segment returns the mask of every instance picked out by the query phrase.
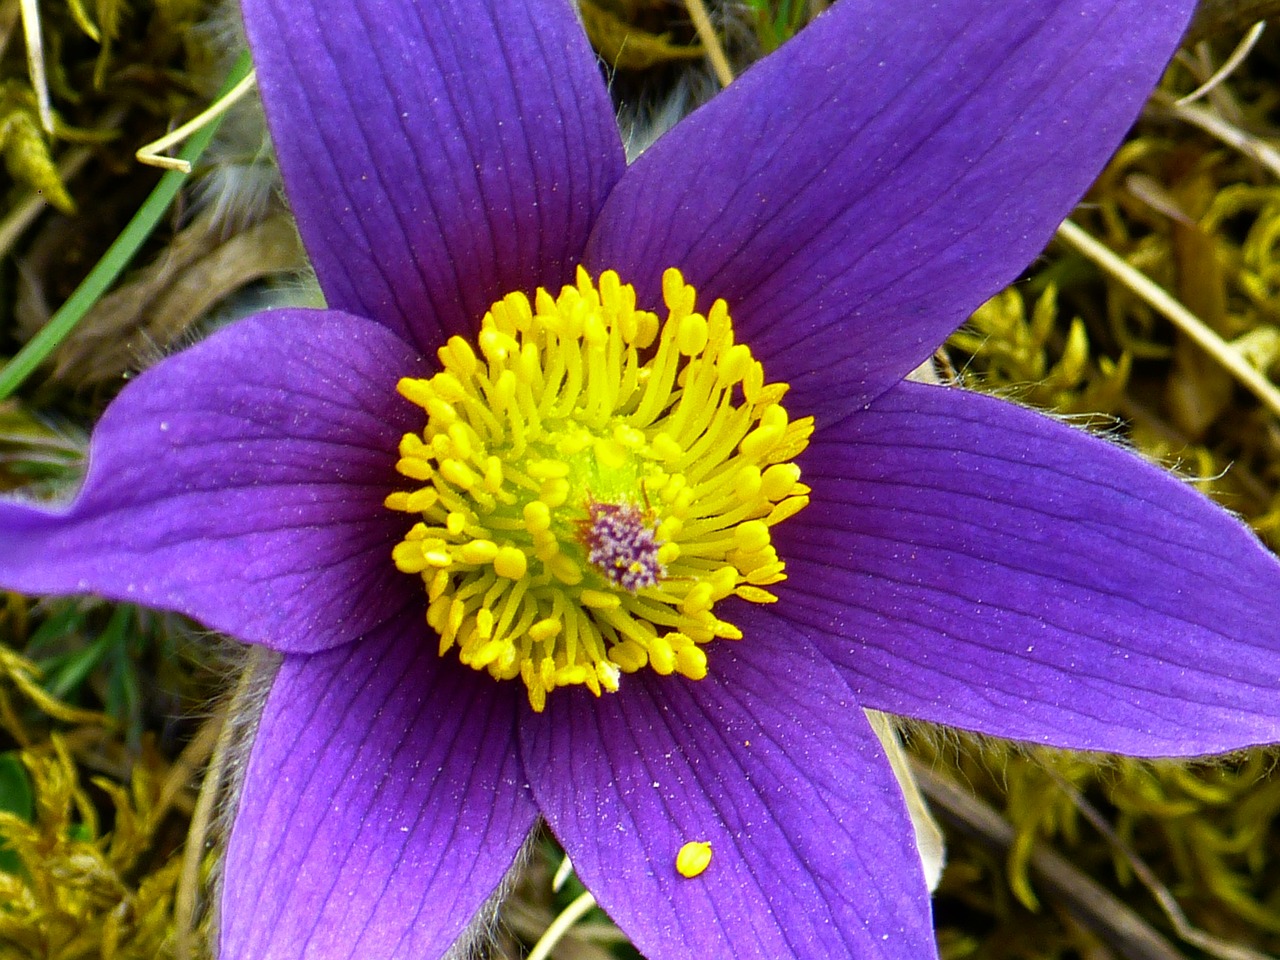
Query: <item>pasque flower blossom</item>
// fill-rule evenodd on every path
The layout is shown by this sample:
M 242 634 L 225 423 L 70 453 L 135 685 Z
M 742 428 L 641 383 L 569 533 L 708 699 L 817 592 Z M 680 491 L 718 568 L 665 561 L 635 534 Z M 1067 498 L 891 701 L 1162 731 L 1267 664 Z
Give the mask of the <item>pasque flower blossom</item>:
M 1032 260 L 1115 147 L 1174 49 L 1190 0 L 956 0 L 916 7 L 886 0 L 843 0 L 627 166 L 603 79 L 565 0 L 244 0 L 244 15 L 288 195 L 329 307 L 255 315 L 158 364 L 125 389 L 96 426 L 84 487 L 65 508 L 0 504 L 0 584 L 35 593 L 93 592 L 173 610 L 283 655 L 252 748 L 227 853 L 220 948 L 223 958 L 441 957 L 496 888 L 541 814 L 598 900 L 648 957 L 932 957 L 928 900 L 904 803 L 862 707 L 1027 741 L 1140 755 L 1197 755 L 1280 739 L 1280 568 L 1238 521 L 1129 453 L 1001 400 L 902 381 L 977 306 Z

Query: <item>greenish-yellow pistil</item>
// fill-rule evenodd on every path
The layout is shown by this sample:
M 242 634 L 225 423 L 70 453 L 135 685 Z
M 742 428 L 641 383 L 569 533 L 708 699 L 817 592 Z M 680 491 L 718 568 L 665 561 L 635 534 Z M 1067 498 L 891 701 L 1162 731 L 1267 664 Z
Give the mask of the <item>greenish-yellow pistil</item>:
M 769 529 L 804 508 L 809 497 L 793 459 L 807 446 L 813 419 L 790 420 L 781 404 L 786 384 L 769 384 L 747 345 L 736 343 L 726 303 L 718 299 L 705 315 L 696 312 L 696 292 L 674 268 L 663 275 L 667 320 L 636 308 L 634 290 L 609 270 L 596 283 L 580 268 L 576 283 L 554 296 L 539 288 L 533 300 L 517 292 L 495 304 L 482 320 L 477 349 L 456 336 L 438 351 L 442 370 L 428 379 L 401 379 L 398 392 L 426 411 L 426 428 L 401 440 L 397 470 L 422 486 L 388 496 L 387 507 L 421 517 L 392 552 L 398 569 L 424 578 L 429 601 L 427 621 L 439 634 L 441 656 L 457 646 L 462 663 L 502 680 L 522 678 L 534 710 L 542 710 L 551 689 L 582 683 L 596 694 L 617 690 L 621 674 L 643 669 L 701 680 L 708 670 L 704 646 L 716 638 L 739 639 L 742 632 L 716 615 L 715 604 L 731 596 L 760 604 L 777 600 L 766 588 L 786 578 Z

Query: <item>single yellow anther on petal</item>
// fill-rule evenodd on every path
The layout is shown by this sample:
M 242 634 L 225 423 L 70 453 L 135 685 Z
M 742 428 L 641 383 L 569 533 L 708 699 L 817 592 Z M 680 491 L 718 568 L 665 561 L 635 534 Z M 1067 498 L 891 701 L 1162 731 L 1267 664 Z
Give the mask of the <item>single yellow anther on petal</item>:
M 676 870 L 681 876 L 691 879 L 700 875 L 706 871 L 710 865 L 712 853 L 711 843 L 704 841 L 690 841 L 683 844 L 676 856 Z
M 617 690 L 628 674 L 644 669 L 697 681 L 708 675 L 707 643 L 743 637 L 738 627 L 717 617 L 717 604 L 731 596 L 762 604 L 778 600 L 767 588 L 787 578 L 769 529 L 804 507 L 810 493 L 792 460 L 809 443 L 812 419 L 791 420 L 781 404 L 787 384 L 766 384 L 763 369 L 746 344 L 736 343 L 728 306 L 721 299 L 699 313 L 697 293 L 674 268 L 662 276 L 666 319 L 638 307 L 634 290 L 609 271 L 596 282 L 580 267 L 574 283 L 554 296 L 546 290 L 510 294 L 492 305 L 473 344 L 455 337 L 437 351 L 442 370 L 430 378 L 403 378 L 396 389 L 427 415 L 423 430 L 403 437 L 396 453 L 398 470 L 414 488 L 387 496 L 385 506 L 413 518 L 391 558 L 397 569 L 422 579 L 428 602 L 427 622 L 439 635 L 439 651 L 500 681 L 520 679 L 536 712 L 559 687 L 582 686 L 598 697 Z

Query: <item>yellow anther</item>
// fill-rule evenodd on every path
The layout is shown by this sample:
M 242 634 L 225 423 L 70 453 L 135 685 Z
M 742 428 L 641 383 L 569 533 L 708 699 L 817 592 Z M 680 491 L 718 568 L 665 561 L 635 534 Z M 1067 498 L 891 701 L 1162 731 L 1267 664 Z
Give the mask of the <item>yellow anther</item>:
M 752 361 L 752 355 L 750 349 L 744 344 L 736 344 L 724 352 L 717 366 L 718 379 L 721 386 L 731 386 L 743 380 L 747 373 Z
M 474 669 L 482 669 L 499 660 L 504 652 L 510 647 L 509 643 L 503 640 L 489 640 L 482 645 L 472 656 L 470 664 Z
M 679 536 L 683 527 L 683 523 L 678 517 L 670 516 L 660 522 L 657 528 L 657 536 L 660 541 L 669 542 L 675 542 L 675 538 Z
M 593 445 L 593 452 L 599 466 L 607 470 L 619 470 L 625 467 L 630 456 L 626 446 L 611 438 L 597 440 Z
M 454 455 L 464 460 L 470 459 L 473 453 L 472 438 L 472 432 L 466 424 L 461 422 L 454 422 L 448 429 L 447 433 L 454 446 Z
M 427 413 L 423 430 L 403 436 L 398 449 L 399 472 L 416 487 L 387 496 L 386 506 L 414 518 L 391 556 L 397 568 L 422 579 L 428 600 L 427 622 L 439 634 L 439 649 L 499 680 L 520 679 L 536 711 L 559 686 L 582 686 L 598 696 L 617 690 L 623 674 L 645 669 L 700 681 L 709 669 L 704 644 L 742 637 L 740 629 L 716 616 L 716 605 L 732 595 L 759 604 L 777 600 L 766 588 L 786 577 L 769 529 L 804 507 L 809 493 L 791 459 L 806 446 L 814 426 L 808 417 L 791 423 L 781 403 L 787 385 L 767 383 L 747 344 L 736 344 L 728 306 L 720 299 L 700 314 L 695 291 L 675 269 L 663 273 L 664 318 L 637 307 L 635 291 L 609 272 L 596 283 L 579 267 L 574 283 L 555 296 L 544 290 L 510 294 L 491 306 L 473 343 L 454 337 L 438 351 L 442 370 L 429 379 L 404 378 L 397 390 Z
M 648 651 L 650 666 L 660 675 L 667 676 L 674 672 L 676 661 L 675 653 L 669 641 L 664 637 L 653 637 L 649 643 Z
M 708 668 L 706 654 L 702 648 L 692 644 L 680 647 L 676 652 L 676 670 L 684 677 L 694 680 L 700 680 L 706 677 Z
M 546 503 L 540 500 L 533 500 L 526 504 L 523 510 L 523 516 L 526 529 L 531 533 L 549 530 L 551 523 L 551 516 L 550 509 Z
M 676 856 L 676 870 L 682 876 L 689 879 L 699 876 L 707 870 L 711 862 L 712 852 L 711 843 L 704 841 L 690 841 L 682 845 Z
M 699 314 L 692 314 L 683 318 L 680 322 L 677 335 L 677 342 L 681 353 L 686 356 L 693 356 L 701 353 L 707 345 L 707 320 Z
M 659 433 L 652 439 L 651 446 L 655 454 L 664 462 L 671 462 L 680 459 L 685 453 L 684 449 L 676 440 L 664 433 Z
M 770 544 L 770 537 L 768 526 L 762 521 L 756 520 L 742 522 L 734 529 L 735 548 L 745 553 L 752 553 L 763 549 Z
M 482 328 L 478 341 L 482 353 L 491 364 L 499 364 L 514 352 L 518 352 L 518 344 L 508 335 L 492 327 Z
M 484 486 L 490 493 L 495 493 L 501 489 L 504 478 L 501 459 L 492 455 L 485 458 L 484 475 Z
M 397 472 L 411 479 L 422 481 L 430 479 L 434 474 L 434 469 L 428 461 L 414 457 L 415 458 L 401 458 L 396 465 Z
M 464 544 L 456 550 L 458 559 L 465 563 L 474 564 L 484 564 L 493 561 L 498 553 L 498 547 L 493 541 L 478 539 Z
M 428 402 L 436 397 L 429 381 L 424 379 L 404 377 L 397 382 L 397 392 L 407 400 L 419 406 L 425 407 Z
M 713 603 L 713 585 L 708 581 L 704 580 L 694 585 L 689 591 L 681 605 L 682 612 L 691 615 L 710 610 Z
M 644 647 L 632 640 L 626 640 L 610 649 L 609 656 L 624 672 L 635 672 L 643 668 L 648 662 L 648 655 Z
M 438 397 L 434 397 L 426 404 L 425 408 L 429 416 L 443 427 L 455 421 L 458 415 L 456 409 L 449 403 Z
M 498 550 L 493 561 L 494 570 L 500 576 L 513 580 L 520 580 L 527 571 L 527 557 L 522 551 L 514 547 L 507 546 Z
M 693 287 L 686 284 L 679 270 L 671 268 L 664 271 L 662 283 L 664 301 L 672 314 L 678 318 L 693 311 L 696 300 L 696 292 Z
M 800 475 L 800 468 L 793 463 L 776 463 L 768 467 L 764 472 L 762 479 L 761 493 L 764 498 L 775 502 L 790 494 L 799 481 Z
M 548 564 L 551 573 L 560 581 L 569 586 L 577 585 L 583 581 L 583 573 L 582 568 L 564 553 L 557 553 L 548 560 Z
M 431 578 L 428 585 L 428 598 L 429 602 L 433 602 L 439 598 L 447 588 L 449 583 L 448 570 L 440 569 Z
M 717 620 L 712 629 L 713 637 L 720 639 L 739 640 L 743 638 L 743 632 L 735 626 L 724 621 Z
M 769 514 L 765 522 L 770 526 L 776 525 L 792 517 L 809 504 L 809 498 L 797 496 L 788 498 L 779 503 Z
M 562 478 L 553 478 L 545 481 L 539 489 L 539 499 L 546 503 L 549 508 L 561 507 L 566 501 L 572 491 L 568 482 Z
M 439 470 L 441 476 L 447 481 L 457 486 L 468 489 L 476 485 L 477 476 L 467 465 L 456 459 L 446 459 L 441 462 Z
M 564 629 L 561 620 L 546 618 L 532 625 L 528 631 L 528 636 L 532 641 L 540 643 L 552 638 L 559 634 Z
M 431 378 L 430 383 L 432 389 L 439 398 L 451 404 L 457 403 L 465 399 L 467 394 L 457 377 L 446 371 L 442 371 Z M 465 346 L 465 341 L 457 341 Z
M 659 323 L 657 318 L 653 313 L 644 312 L 635 315 L 636 329 L 634 344 L 638 349 L 645 349 L 651 346 L 657 336 L 659 329 Z
M 754 502 L 763 495 L 763 483 L 761 470 L 758 465 L 751 463 L 740 468 L 735 476 L 735 494 L 740 502 Z
M 459 378 L 468 379 L 475 373 L 478 365 L 478 360 L 469 343 L 461 337 L 455 336 L 449 339 L 445 347 L 439 348 L 438 355 L 442 364 L 447 367 Z M 459 398 L 464 394 L 459 390 Z
M 601 317 L 592 313 L 587 317 L 583 327 L 582 339 L 592 344 L 602 344 L 608 340 L 608 331 Z
M 419 544 L 407 540 L 398 544 L 393 548 L 392 555 L 393 562 L 397 569 L 402 572 L 412 574 L 421 572 L 427 569 L 429 565 Z
M 530 680 L 526 679 L 526 686 L 528 690 L 530 704 L 533 710 L 540 713 L 545 709 L 546 697 L 547 692 L 545 687 L 536 685 Z

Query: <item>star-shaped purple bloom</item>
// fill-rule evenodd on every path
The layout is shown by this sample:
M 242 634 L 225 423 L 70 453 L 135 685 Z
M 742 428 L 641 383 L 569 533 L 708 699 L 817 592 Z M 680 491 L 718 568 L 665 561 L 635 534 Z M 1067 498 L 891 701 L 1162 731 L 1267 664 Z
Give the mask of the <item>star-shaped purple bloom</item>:
M 225 867 L 221 955 L 225 958 L 440 958 L 500 882 L 541 813 L 600 903 L 650 958 L 934 957 L 927 896 L 901 795 L 861 706 L 1037 743 L 1146 755 L 1202 754 L 1280 739 L 1280 567 L 1236 520 L 1130 454 L 1024 409 L 966 392 L 902 382 L 965 317 L 1036 255 L 1119 141 L 1171 52 L 1191 11 L 1186 0 L 954 0 L 915 8 L 890 0 L 844 0 L 626 167 L 606 88 L 573 14 L 564 0 L 243 0 L 263 95 L 288 191 L 330 310 L 280 310 L 245 320 L 153 368 L 124 390 L 96 427 L 85 486 L 65 510 L 0 503 L 0 584 L 33 593 L 93 592 L 187 613 L 211 627 L 284 653 L 249 760 Z M 703 295 L 729 301 L 738 333 L 817 431 L 800 461 L 813 503 L 773 532 L 788 573 L 775 604 L 734 607 L 743 640 L 711 643 L 705 680 L 630 673 L 614 695 L 556 690 L 535 714 L 520 683 L 497 682 L 436 653 L 421 584 L 389 563 L 407 521 L 382 503 L 404 480 L 394 471 L 398 439 L 422 424 L 395 390 L 398 377 L 430 375 L 445 337 L 475 335 L 480 315 L 504 294 L 571 282 L 577 267 L 616 270 L 656 307 L 663 268 L 676 265 Z M 707 872 L 685 879 L 673 861 L 688 840 L 711 842 Z

